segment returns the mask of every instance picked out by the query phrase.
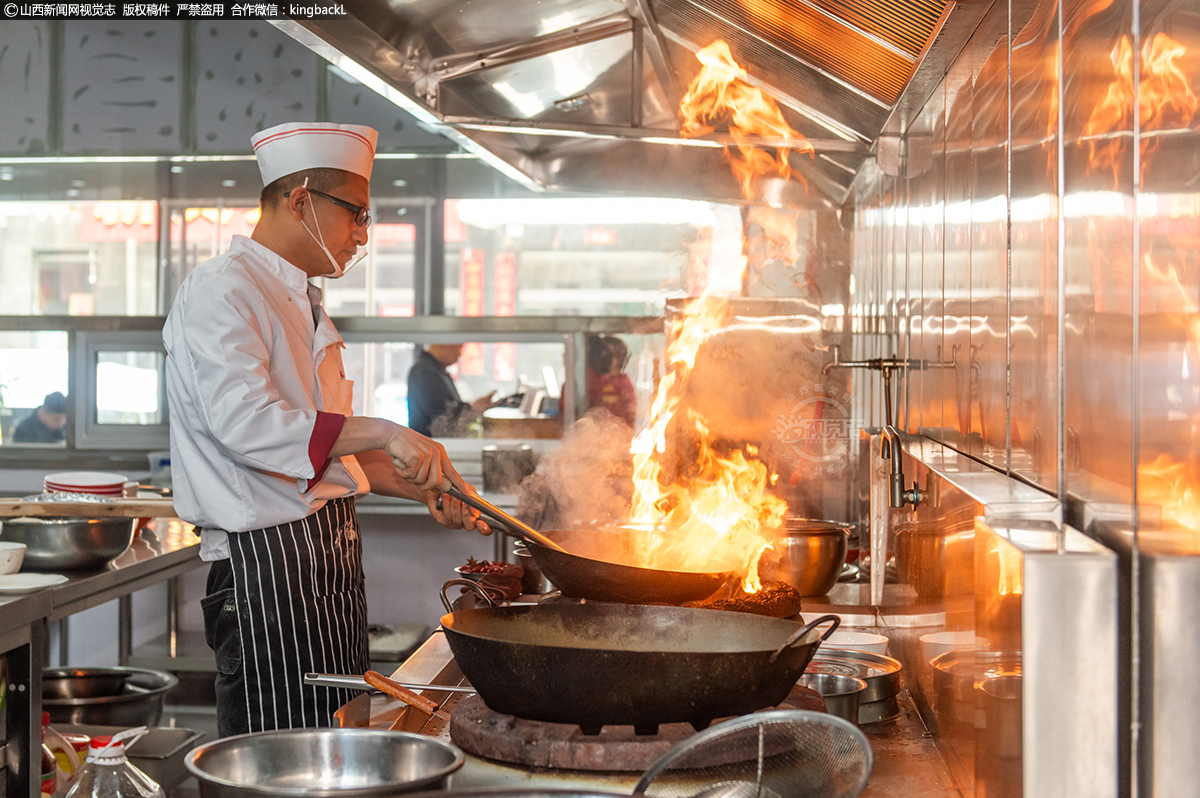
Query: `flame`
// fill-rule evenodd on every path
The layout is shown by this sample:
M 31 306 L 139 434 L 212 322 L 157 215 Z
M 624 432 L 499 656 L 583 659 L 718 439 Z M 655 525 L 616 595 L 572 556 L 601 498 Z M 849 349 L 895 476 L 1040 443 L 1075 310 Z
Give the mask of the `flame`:
M 731 313 L 727 297 L 740 295 L 748 259 L 744 253 L 740 258 L 707 264 L 707 285 L 701 295 L 687 302 L 672 322 L 664 357 L 666 370 L 652 402 L 648 426 L 633 438 L 633 494 L 630 514 L 632 523 L 653 530 L 635 540 L 633 554 L 638 562 L 649 567 L 686 571 L 728 571 L 742 576 L 742 590 L 753 594 L 763 588 L 758 575 L 758 562 L 771 547 L 771 534 L 782 526 L 789 510 L 786 502 L 769 492 L 779 477 L 758 459 L 759 449 L 750 443 L 731 449 L 714 430 L 714 423 L 683 403 L 689 378 L 702 346 L 729 324 Z M 712 132 L 724 122 L 736 146 L 725 151 L 745 197 L 751 198 L 756 178 L 765 175 L 791 176 L 788 158 L 790 151 L 814 152 L 805 138 L 788 126 L 774 101 L 747 83 L 746 73 L 734 61 L 727 45 L 719 39 L 696 54 L 703 66 L 681 103 L 681 136 L 698 137 Z M 794 261 L 796 246 L 796 215 L 760 212 L 755 215 L 772 249 Z M 749 136 L 768 136 L 795 144 L 778 147 L 774 156 L 748 143 Z M 682 440 L 689 446 L 686 469 L 677 468 L 675 454 Z
M 995 555 L 998 563 L 998 589 L 999 595 L 1019 595 L 1023 594 L 1022 555 L 1021 550 L 1001 544 L 990 552 Z
M 1163 520 L 1178 524 L 1193 533 L 1193 548 L 1200 528 L 1200 482 L 1193 473 L 1188 463 L 1175 461 L 1170 455 L 1161 454 L 1153 462 L 1138 464 L 1138 503 L 1158 505 Z
M 1177 62 L 1187 54 L 1187 46 L 1160 32 L 1143 44 L 1140 56 L 1141 79 L 1136 87 L 1137 109 L 1142 132 L 1149 132 L 1187 126 L 1200 106 L 1200 102 L 1190 85 L 1187 73 Z M 1099 168 L 1111 169 L 1116 180 L 1122 155 L 1126 146 L 1124 138 L 1118 136 L 1102 139 L 1106 134 L 1132 129 L 1134 108 L 1133 47 L 1130 37 L 1123 35 L 1110 53 L 1115 78 L 1083 129 L 1083 136 L 1094 138 L 1089 143 L 1089 172 Z M 1142 160 L 1144 171 L 1149 153 L 1157 147 L 1157 139 L 1152 137 L 1142 141 Z
M 807 139 L 788 125 L 776 103 L 759 89 L 749 85 L 747 73 L 735 62 L 728 46 L 723 40 L 718 39 L 695 54 L 703 66 L 680 103 L 681 136 L 695 138 L 714 132 L 718 123 L 727 121 L 729 135 L 735 141 L 735 148 L 726 147 L 725 152 L 745 198 L 750 199 L 754 196 L 754 183 L 759 176 L 775 175 L 788 180 L 792 174 L 788 159 L 790 151 L 815 153 Z M 778 147 L 774 156 L 747 142 L 750 135 L 785 139 L 795 145 Z
M 674 322 L 665 355 L 668 370 L 652 403 L 649 426 L 635 437 L 631 449 L 634 456 L 634 488 L 631 516 L 634 523 L 664 528 L 671 532 L 641 537 L 638 560 L 652 567 L 689 571 L 730 571 L 744 576 L 742 589 L 751 594 L 762 588 L 757 577 L 757 561 L 770 546 L 769 532 L 781 526 L 787 515 L 787 503 L 769 493 L 771 478 L 767 466 L 756 459 L 757 449 L 751 444 L 723 455 L 717 450 L 711 425 L 692 410 L 682 407 L 685 384 L 702 345 L 727 322 L 728 305 L 710 292 L 689 302 Z M 683 429 L 695 440 L 697 451 L 688 475 L 676 476 L 670 485 L 664 462 L 669 451 L 668 432 Z

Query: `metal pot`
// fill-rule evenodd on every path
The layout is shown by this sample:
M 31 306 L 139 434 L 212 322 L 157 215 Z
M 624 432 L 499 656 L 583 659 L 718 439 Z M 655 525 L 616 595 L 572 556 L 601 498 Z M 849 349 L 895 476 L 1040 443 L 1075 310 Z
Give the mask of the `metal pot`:
M 26 547 L 24 566 L 26 570 L 48 570 L 53 571 L 101 568 L 124 552 L 131 544 L 138 525 L 138 519 L 125 517 L 87 518 L 37 518 L 21 517 L 5 519 L 0 523 L 0 539 L 24 543 Z
M 527 595 L 539 595 L 547 591 L 547 582 L 539 566 L 523 542 L 519 542 L 514 547 L 513 552 L 517 564 L 523 568 L 522 585 L 522 592 Z
M 377 798 L 394 794 L 449 788 L 451 777 L 464 763 L 464 755 L 457 747 L 433 738 L 405 732 L 346 728 L 285 730 L 241 735 L 214 741 L 191 751 L 184 761 L 188 770 L 198 778 L 201 798 Z
M 529 445 L 514 446 L 501 446 L 491 445 L 483 447 L 481 457 L 483 490 L 488 492 L 511 493 L 515 491 L 523 479 L 534 473 L 537 465 L 537 456 Z
M 763 557 L 759 567 L 759 576 L 764 580 L 785 582 L 795 588 L 802 597 L 824 596 L 836 583 L 846 559 L 849 534 L 854 525 L 833 521 L 793 518 L 787 520 L 773 544 L 775 548 Z
M 52 722 L 72 725 L 155 726 L 161 717 L 165 693 L 178 685 L 178 679 L 169 672 L 128 668 L 64 668 L 43 670 L 43 708 L 48 711 Z

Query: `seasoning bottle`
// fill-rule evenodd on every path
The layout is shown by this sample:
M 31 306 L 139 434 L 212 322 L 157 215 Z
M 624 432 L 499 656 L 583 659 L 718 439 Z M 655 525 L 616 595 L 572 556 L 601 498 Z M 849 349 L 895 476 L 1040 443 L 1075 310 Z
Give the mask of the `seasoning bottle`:
M 52 798 L 56 790 L 58 769 L 57 761 L 45 742 L 46 732 L 49 720 L 48 713 L 43 713 L 40 775 L 41 779 L 40 789 L 42 798 Z
M 148 731 L 145 726 L 120 732 L 116 735 L 92 737 L 87 758 L 75 783 L 66 794 L 65 798 L 166 798 L 162 788 L 128 760 L 125 753 L 126 745 L 131 745 Z
M 42 711 L 42 745 L 43 749 L 42 790 L 52 795 L 65 792 L 73 775 L 79 768 L 81 761 L 73 746 L 58 732 L 50 724 L 49 712 Z M 50 760 L 46 761 L 46 754 L 50 754 Z

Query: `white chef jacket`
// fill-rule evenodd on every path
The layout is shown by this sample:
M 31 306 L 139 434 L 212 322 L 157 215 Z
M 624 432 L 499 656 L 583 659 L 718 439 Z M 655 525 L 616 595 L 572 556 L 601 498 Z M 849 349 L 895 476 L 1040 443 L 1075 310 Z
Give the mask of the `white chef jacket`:
M 182 519 L 201 529 L 201 558 L 207 561 L 229 558 L 228 534 L 298 521 L 323 506 L 327 500 L 367 492 L 370 484 L 353 456 L 330 459 L 329 453 L 351 409 L 353 382 L 345 379 L 341 353 L 344 343 L 319 303 L 322 293 L 300 269 L 246 236 L 234 236 L 230 250 L 199 265 L 182 283 L 166 321 L 163 337 L 167 352 L 165 378 L 169 408 L 174 507 Z

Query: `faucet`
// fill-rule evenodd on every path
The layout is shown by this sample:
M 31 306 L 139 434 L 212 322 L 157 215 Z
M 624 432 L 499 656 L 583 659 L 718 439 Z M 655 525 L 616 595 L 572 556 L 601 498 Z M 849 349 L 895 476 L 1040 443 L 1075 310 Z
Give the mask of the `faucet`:
M 905 490 L 905 477 L 903 471 L 902 454 L 900 446 L 900 433 L 894 425 L 888 424 L 883 427 L 881 434 L 881 457 L 891 460 L 890 476 L 889 503 L 892 508 L 902 508 L 909 504 L 915 510 L 921 499 L 921 493 L 916 483 L 913 483 L 911 490 Z

